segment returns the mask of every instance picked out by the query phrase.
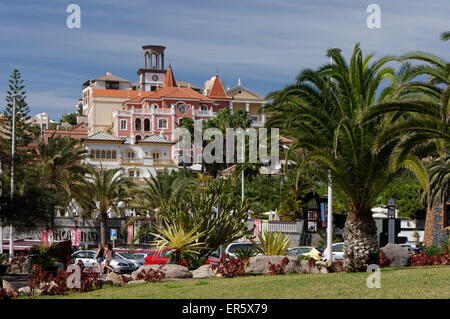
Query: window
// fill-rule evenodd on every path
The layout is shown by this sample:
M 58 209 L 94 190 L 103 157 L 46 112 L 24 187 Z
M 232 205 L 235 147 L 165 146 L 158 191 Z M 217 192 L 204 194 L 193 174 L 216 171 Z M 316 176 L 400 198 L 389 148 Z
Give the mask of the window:
M 123 130 L 127 130 L 127 120 L 123 119 L 121 119 L 120 122 L 120 129 Z
M 253 122 L 257 122 L 258 121 L 258 117 L 256 116 L 250 116 L 252 121 Z
M 141 119 L 139 118 L 138 117 L 135 121 L 135 129 L 136 131 L 140 131 L 141 129 Z
M 115 90 L 119 89 L 119 82 L 115 82 L 107 81 L 106 84 L 106 89 L 117 89 Z
M 102 159 L 106 158 L 106 152 L 104 151 L 102 151 L 101 156 Z
M 180 112 L 185 113 L 187 112 L 187 108 L 186 105 L 182 104 L 183 105 L 179 105 L 178 108 Z
M 343 252 L 343 244 L 337 244 L 333 246 L 333 252 Z
M 152 152 L 152 156 L 153 160 L 158 160 L 160 157 L 160 153 L 158 152 Z
M 168 127 L 168 120 L 166 119 L 159 119 L 158 122 L 158 128 L 161 129 L 167 129 Z
M 158 105 L 156 104 L 152 104 L 152 108 L 157 109 L 158 107 Z
M 132 151 L 128 151 L 127 153 L 127 157 L 132 159 L 133 158 L 135 157 L 135 153 Z
M 107 151 L 107 159 L 111 159 L 111 151 Z
M 96 151 L 92 150 L 90 152 L 90 158 L 95 158 L 95 152 Z
M 205 105 L 201 105 L 201 110 L 206 111 L 208 110 L 208 107 Z
M 112 159 L 116 159 L 116 151 L 112 151 Z
M 145 120 L 144 118 L 144 131 L 150 131 L 150 121 L 147 117 Z
M 100 152 L 98 149 L 96 152 L 96 158 L 100 158 Z
M 141 136 L 139 135 L 136 136 L 136 141 L 137 141 L 141 140 Z

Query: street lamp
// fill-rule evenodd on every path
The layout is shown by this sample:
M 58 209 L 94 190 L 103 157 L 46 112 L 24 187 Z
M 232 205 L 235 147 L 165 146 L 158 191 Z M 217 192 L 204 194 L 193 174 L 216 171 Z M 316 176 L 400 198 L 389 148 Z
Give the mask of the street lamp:
M 15 143 L 15 122 L 16 102 L 17 98 L 22 98 L 22 96 L 17 94 L 13 96 L 13 108 L 12 121 L 11 128 L 12 126 L 11 145 L 11 202 L 13 202 L 14 192 L 14 165 Z M 8 243 L 10 244 L 9 251 L 9 261 L 12 261 L 14 254 L 14 244 L 13 231 L 13 227 L 11 224 L 9 229 L 10 233 L 9 238 L 10 242 Z
M 395 243 L 395 219 L 396 205 L 394 199 L 391 197 L 389 200 L 387 207 L 388 228 L 388 243 Z

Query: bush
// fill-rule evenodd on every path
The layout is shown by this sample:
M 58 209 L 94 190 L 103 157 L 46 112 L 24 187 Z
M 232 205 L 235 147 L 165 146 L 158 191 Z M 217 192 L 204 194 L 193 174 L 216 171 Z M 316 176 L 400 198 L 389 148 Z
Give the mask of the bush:
M 446 252 L 447 253 L 441 254 L 437 253 L 433 254 L 429 254 L 422 252 L 421 253 L 413 255 L 411 255 L 411 266 L 427 266 L 446 265 L 450 265 L 450 254 Z
M 289 263 L 289 259 L 286 257 L 284 257 L 280 264 L 274 264 L 270 262 L 268 263 L 269 265 L 269 273 L 272 275 L 284 275 L 285 273 L 285 266 Z
M 215 270 L 224 277 L 229 278 L 246 275 L 245 274 L 245 266 L 247 263 L 246 261 L 238 258 L 233 258 L 228 255 L 229 254 L 225 254 L 221 256 L 220 264 L 218 265 L 212 265 L 212 269 Z
M 165 278 L 166 274 L 162 270 L 163 265 L 161 265 L 157 270 L 149 269 L 146 271 L 147 270 L 143 270 L 137 275 L 137 279 L 140 280 L 145 280 L 146 282 L 150 281 L 154 282 L 158 281 L 162 281 Z
M 261 247 L 253 241 L 257 249 L 263 254 L 267 256 L 281 256 L 286 255 L 287 250 L 290 246 L 292 242 L 291 241 L 288 235 L 278 232 L 270 232 L 266 231 L 257 235 L 261 243 Z

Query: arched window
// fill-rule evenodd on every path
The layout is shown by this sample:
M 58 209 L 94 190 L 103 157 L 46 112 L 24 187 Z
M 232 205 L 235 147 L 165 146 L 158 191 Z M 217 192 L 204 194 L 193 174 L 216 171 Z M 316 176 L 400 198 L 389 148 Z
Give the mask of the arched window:
M 147 117 L 145 120 L 144 118 L 144 131 L 150 131 L 150 121 Z
M 112 159 L 116 159 L 116 151 L 112 151 Z
M 152 108 L 157 109 L 158 107 L 158 105 L 156 104 L 152 104 Z
M 96 152 L 96 158 L 100 158 L 100 152 L 98 149 Z
M 111 151 L 107 151 L 107 159 L 111 159 Z
M 90 152 L 90 158 L 95 158 L 95 152 L 96 151 L 92 150 Z
M 208 108 L 206 105 L 201 105 L 201 110 L 205 111 L 209 109 Z
M 141 131 L 141 119 L 139 118 L 138 117 L 135 121 L 135 130 L 137 131 Z
M 136 136 L 136 141 L 137 141 L 141 140 L 141 136 L 139 135 Z
M 106 158 L 106 152 L 104 151 L 102 151 L 101 156 L 102 159 Z

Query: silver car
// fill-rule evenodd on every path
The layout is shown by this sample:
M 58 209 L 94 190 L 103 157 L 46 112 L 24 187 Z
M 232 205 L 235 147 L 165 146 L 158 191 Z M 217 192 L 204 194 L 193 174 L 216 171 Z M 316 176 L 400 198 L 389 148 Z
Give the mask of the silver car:
M 145 264 L 145 259 L 140 259 L 131 254 L 124 252 L 115 252 L 115 258 L 120 258 L 129 262 L 131 262 L 135 265 L 136 269 Z
M 98 269 L 97 261 L 95 259 L 97 252 L 93 250 L 81 250 L 75 252 L 72 256 L 75 264 L 81 261 L 85 268 L 91 268 Z M 113 268 L 115 273 L 130 273 L 137 269 L 134 263 L 128 261 L 120 257 L 115 257 L 110 261 L 110 266 Z M 105 261 L 103 261 L 101 265 L 103 274 L 107 272 L 107 268 L 105 266 Z

